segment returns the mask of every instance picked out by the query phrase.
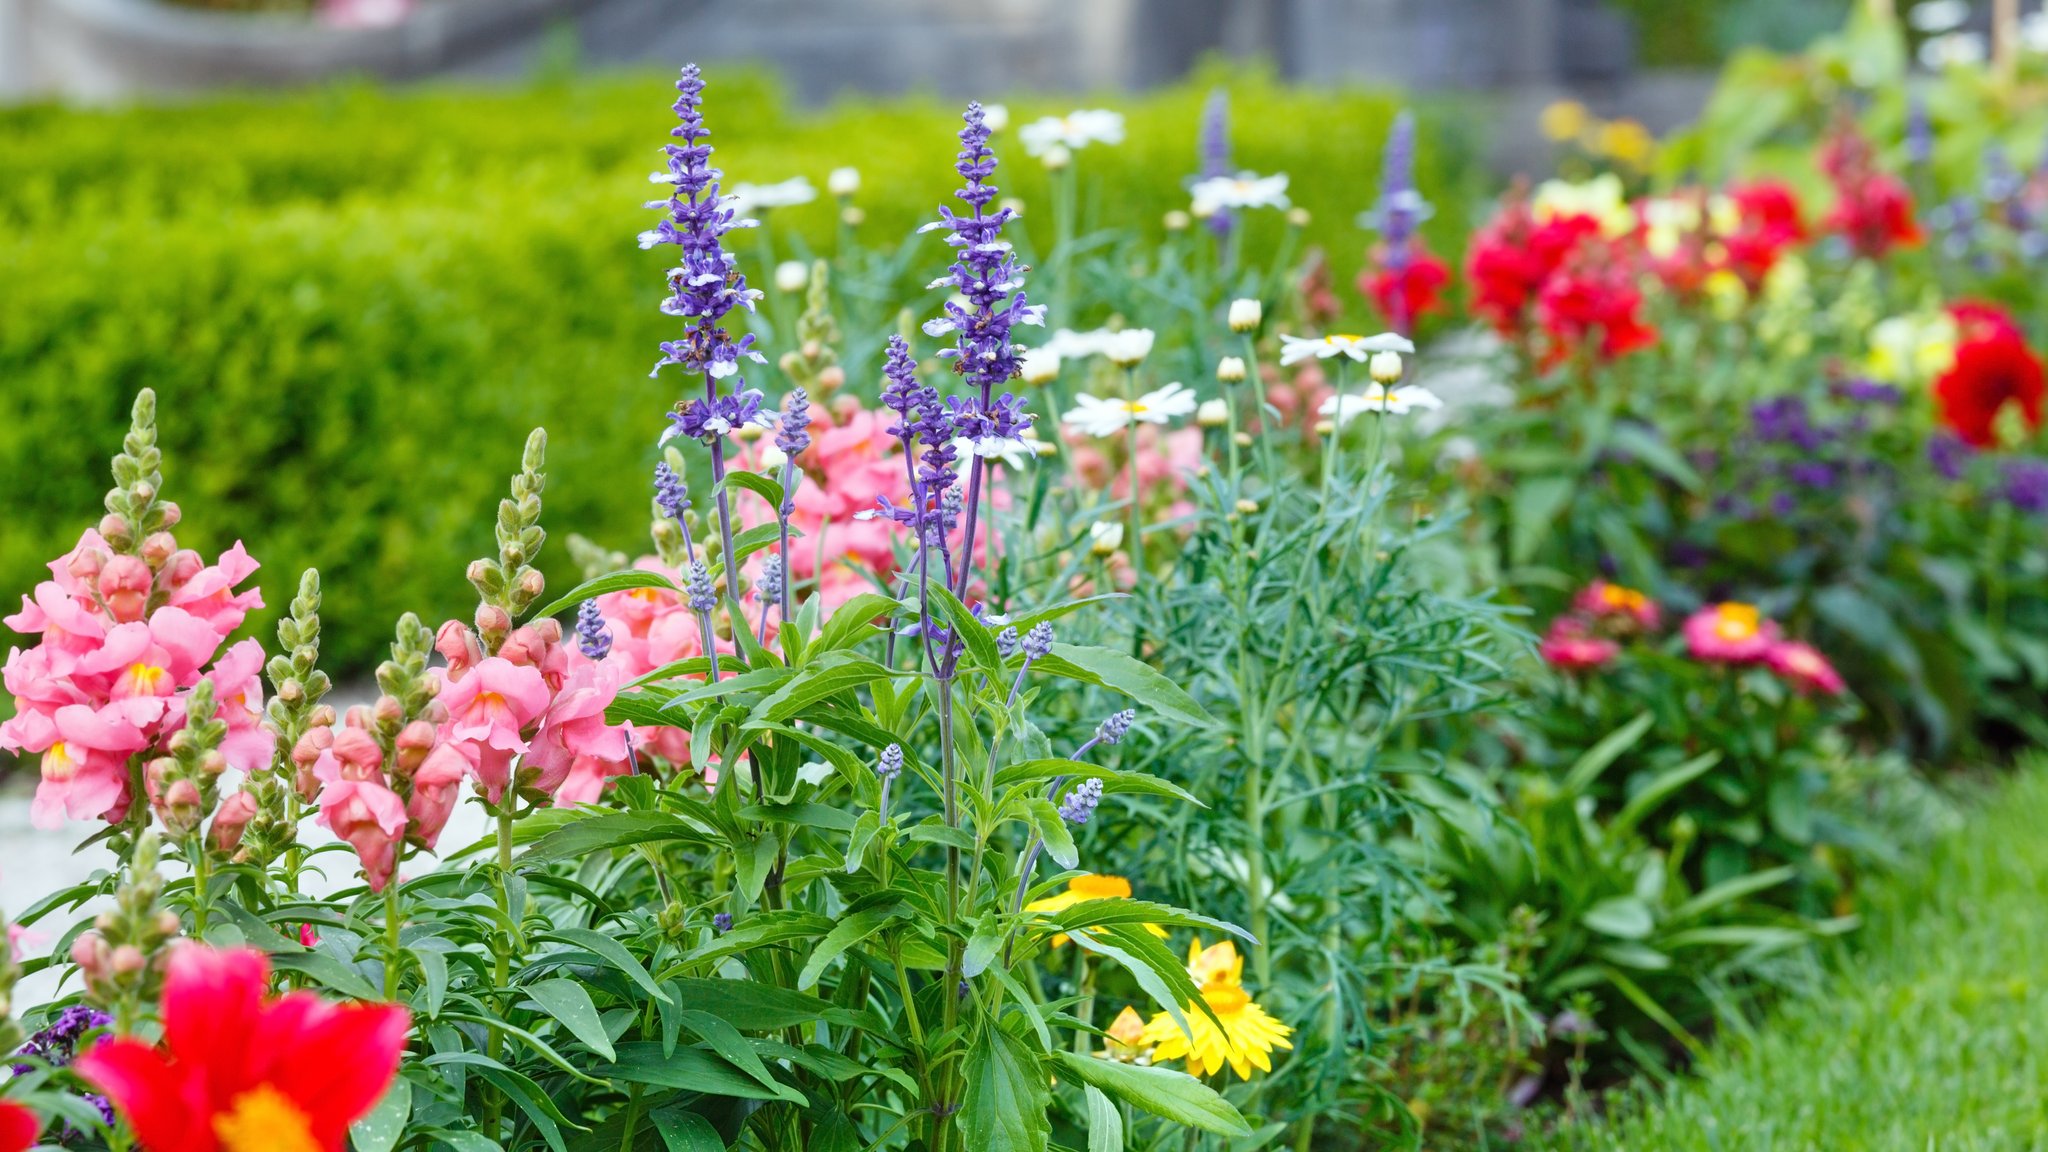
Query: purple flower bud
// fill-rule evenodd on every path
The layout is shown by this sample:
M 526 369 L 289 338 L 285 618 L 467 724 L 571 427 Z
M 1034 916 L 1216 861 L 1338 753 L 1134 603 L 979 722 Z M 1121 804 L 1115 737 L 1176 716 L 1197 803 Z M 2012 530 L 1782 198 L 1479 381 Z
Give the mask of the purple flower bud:
M 1096 741 L 1102 744 L 1111 745 L 1119 743 L 1128 732 L 1135 720 L 1136 715 L 1134 710 L 1126 709 L 1113 714 L 1100 723 L 1096 732 Z
M 2040 459 L 2019 457 L 2005 462 L 2001 479 L 2000 496 L 2016 510 L 2029 515 L 2048 515 L 2048 462 Z
M 875 770 L 877 777 L 885 783 L 899 775 L 903 768 L 904 756 L 903 751 L 899 744 L 891 743 L 884 748 L 879 755 Z
M 578 646 L 585 656 L 593 660 L 604 660 L 608 655 L 612 645 L 612 635 L 596 600 L 590 599 L 583 602 L 579 607 L 576 631 Z
M 1049 621 L 1041 621 L 1030 629 L 1025 638 L 1023 647 L 1027 658 L 1034 661 L 1042 658 L 1049 654 L 1054 640 L 1054 631 Z
M 1930 465 L 1941 478 L 1953 482 L 1962 479 L 1973 451 L 1968 444 L 1952 433 L 1941 429 L 1930 436 L 1927 445 L 1927 454 Z
M 671 519 L 681 521 L 684 512 L 690 507 L 687 486 L 665 461 L 656 464 L 654 472 L 655 499 L 663 514 Z
M 714 610 L 717 605 L 717 596 L 707 567 L 702 560 L 691 561 L 686 573 L 685 589 L 690 606 L 695 612 L 704 613 Z
M 1066 822 L 1077 825 L 1085 825 L 1095 812 L 1103 794 L 1103 782 L 1096 778 L 1088 778 L 1077 785 L 1061 802 L 1058 808 L 1059 814 Z
M 763 604 L 779 603 L 782 595 L 785 572 L 782 557 L 776 554 L 771 554 L 764 560 L 761 573 L 756 582 L 756 591 Z
M 809 418 L 808 394 L 802 387 L 795 388 L 786 396 L 776 439 L 777 447 L 792 461 L 810 446 L 811 438 L 808 430 Z
M 1017 654 L 1020 649 L 1020 638 L 1016 628 L 1006 626 L 998 634 L 996 638 L 996 645 L 998 653 L 1002 658 L 1007 659 Z
M 1199 127 L 1200 172 L 1203 178 L 1208 179 L 1232 176 L 1233 172 L 1229 128 L 1229 96 L 1226 89 L 1219 87 L 1212 90 L 1205 101 Z M 1228 208 L 1216 211 L 1208 221 L 1209 227 L 1219 238 L 1228 236 L 1234 223 L 1233 214 Z
M 733 916 L 727 912 L 715 913 L 712 921 L 715 932 L 722 934 L 730 931 L 733 925 Z

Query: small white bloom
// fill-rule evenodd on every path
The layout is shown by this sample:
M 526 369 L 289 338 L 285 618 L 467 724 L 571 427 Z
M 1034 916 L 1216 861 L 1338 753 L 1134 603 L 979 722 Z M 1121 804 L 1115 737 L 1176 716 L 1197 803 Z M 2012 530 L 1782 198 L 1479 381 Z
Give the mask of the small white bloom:
M 983 118 L 985 127 L 992 133 L 1001 132 L 1007 128 L 1010 120 L 1009 111 L 1006 105 L 1001 103 L 992 103 L 983 105 Z
M 1280 360 L 1281 366 L 1290 366 L 1310 358 L 1325 359 L 1341 355 L 1362 363 L 1375 353 L 1388 351 L 1413 354 L 1415 346 L 1406 338 L 1394 333 L 1382 333 L 1370 337 L 1344 334 L 1333 334 L 1312 340 L 1281 334 L 1282 350 Z
M 1248 298 L 1240 298 L 1232 300 L 1228 310 L 1228 325 L 1233 332 L 1244 333 L 1255 331 L 1262 322 L 1262 303 L 1258 299 Z
M 1227 402 L 1221 399 L 1211 399 L 1201 403 L 1196 412 L 1196 422 L 1199 426 L 1207 428 L 1224 427 L 1229 421 L 1229 412 Z
M 1908 11 L 1907 20 L 1910 26 L 1918 32 L 1930 34 L 1948 32 L 1960 27 L 1968 20 L 1970 13 L 1969 0 L 1923 0 Z
M 809 279 L 809 268 L 803 261 L 789 260 L 777 264 L 774 273 L 774 281 L 777 289 L 787 295 L 802 291 L 807 286 Z
M 1134 367 L 1145 359 L 1153 347 L 1155 335 L 1151 329 L 1123 329 L 1112 334 L 1103 351 L 1107 358 L 1115 365 L 1126 368 Z
M 1186 231 L 1192 224 L 1192 218 L 1188 212 L 1176 209 L 1165 212 L 1162 222 L 1165 230 L 1176 233 Z
M 1312 219 L 1311 214 L 1304 208 L 1297 206 L 1287 210 L 1285 217 L 1286 222 L 1291 228 L 1302 229 L 1308 227 Z
M 998 462 L 1014 470 L 1019 470 L 1038 455 L 1036 445 L 1021 438 L 1008 438 L 986 437 L 976 440 L 965 437 L 956 437 L 951 444 L 957 456 L 971 456 Z
M 1021 377 L 1028 385 L 1041 386 L 1049 383 L 1058 377 L 1061 367 L 1061 357 L 1057 351 L 1047 346 L 1025 352 L 1020 361 Z
M 1122 143 L 1124 138 L 1124 118 L 1120 113 L 1097 109 L 1074 111 L 1063 117 L 1045 117 L 1019 128 L 1019 137 L 1029 155 L 1044 157 L 1055 147 L 1063 147 L 1071 151 L 1084 148 L 1094 143 L 1113 145 Z
M 1224 384 L 1236 384 L 1244 382 L 1247 375 L 1247 366 L 1242 358 L 1234 356 L 1225 356 L 1219 360 L 1216 370 L 1217 379 Z
M 797 176 L 775 184 L 761 185 L 739 183 L 732 187 L 724 200 L 737 216 L 743 216 L 749 213 L 810 203 L 818 193 L 805 177 Z
M 771 442 L 762 447 L 758 459 L 757 471 L 772 472 L 780 470 L 787 460 L 786 454 L 775 443 Z
M 1063 145 L 1056 144 L 1048 148 L 1040 157 L 1043 166 L 1049 171 L 1060 171 L 1068 167 L 1072 161 L 1072 151 Z
M 1387 389 L 1375 384 L 1362 395 L 1342 394 L 1328 397 L 1318 409 L 1320 415 L 1331 418 L 1337 426 L 1347 425 L 1360 414 L 1374 412 L 1392 415 L 1404 415 L 1418 409 L 1441 409 L 1443 401 L 1429 390 L 1416 386 L 1404 386 Z
M 1374 353 L 1369 363 L 1369 373 L 1374 381 L 1384 385 L 1391 385 L 1400 379 L 1403 371 L 1403 363 L 1400 353 L 1390 350 Z
M 1117 551 L 1122 545 L 1125 532 L 1124 525 L 1119 521 L 1096 521 L 1089 528 L 1090 552 L 1097 557 L 1108 557 Z
M 1055 331 L 1042 347 L 1042 351 L 1063 359 L 1084 359 L 1104 353 L 1113 334 L 1109 329 L 1096 329 L 1083 332 L 1062 328 Z
M 1066 425 L 1086 435 L 1097 437 L 1111 437 L 1134 423 L 1166 424 L 1174 418 L 1188 415 L 1196 410 L 1197 404 L 1194 394 L 1181 383 L 1175 382 L 1131 400 L 1116 398 L 1105 399 L 1086 394 L 1076 395 L 1074 408 L 1061 418 Z
M 835 168 L 828 174 L 827 189 L 833 196 L 843 198 L 852 196 L 858 192 L 861 186 L 861 175 L 858 169 L 850 166 Z
M 1918 59 L 1922 66 L 1931 70 L 1941 70 L 1953 67 L 1973 67 L 1983 63 L 1987 55 L 1986 39 L 1978 32 L 1960 31 L 1939 35 L 1922 42 L 1918 51 Z
M 1261 176 L 1248 172 L 1243 172 L 1234 177 L 1216 177 L 1196 182 L 1191 189 L 1193 216 L 1206 218 L 1222 210 L 1261 208 L 1288 209 L 1291 205 L 1287 195 L 1288 177 L 1284 174 Z

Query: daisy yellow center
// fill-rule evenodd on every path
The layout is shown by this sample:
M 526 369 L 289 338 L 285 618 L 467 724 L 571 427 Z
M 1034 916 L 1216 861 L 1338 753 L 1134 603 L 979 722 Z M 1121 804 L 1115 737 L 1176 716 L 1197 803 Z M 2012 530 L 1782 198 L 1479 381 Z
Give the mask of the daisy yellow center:
M 228 1110 L 213 1117 L 213 1128 L 224 1152 L 324 1152 L 311 1131 L 309 1117 L 273 1086 L 265 1084 L 235 1097 Z
M 1327 338 L 1333 343 L 1353 343 L 1363 340 L 1362 336 L 1354 334 L 1336 334 Z
M 64 741 L 58 741 L 45 751 L 41 765 L 42 778 L 56 783 L 71 779 L 75 774 L 79 765 Z
M 171 690 L 170 676 L 166 668 L 156 665 L 137 662 L 128 669 L 128 678 L 133 687 L 134 692 L 140 695 L 165 695 Z
M 1078 876 L 1069 882 L 1069 891 L 1086 899 L 1130 898 L 1132 889 L 1128 881 L 1120 877 L 1090 874 Z
M 1646 596 L 1639 591 L 1615 585 L 1608 585 L 1603 588 L 1602 597 L 1605 604 L 1611 608 L 1628 611 L 1638 610 L 1646 604 Z
M 1750 639 L 1756 635 L 1759 629 L 1759 611 L 1753 606 L 1742 604 L 1723 604 L 1717 609 L 1714 629 L 1716 637 L 1728 641 L 1738 641 Z

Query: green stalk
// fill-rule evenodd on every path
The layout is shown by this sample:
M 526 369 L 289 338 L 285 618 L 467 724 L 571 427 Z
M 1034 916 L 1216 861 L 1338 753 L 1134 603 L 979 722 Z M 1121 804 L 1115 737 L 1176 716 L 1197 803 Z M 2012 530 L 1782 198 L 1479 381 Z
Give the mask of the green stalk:
M 1139 449 L 1138 424 L 1134 410 L 1127 426 L 1129 493 L 1129 543 L 1134 571 L 1141 581 L 1145 574 L 1142 535 L 1141 501 L 1138 456 Z M 1136 405 L 1136 365 L 1125 369 L 1126 404 Z
M 195 831 L 194 840 L 195 847 L 193 864 L 194 882 L 193 905 L 193 938 L 204 940 L 208 925 L 210 906 L 210 890 L 211 860 L 204 836 Z
M 384 998 L 388 1001 L 396 1001 L 398 994 L 398 983 L 401 965 L 400 932 L 402 921 L 399 906 L 400 884 L 395 874 L 387 884 L 384 894 L 385 906 L 385 941 L 387 953 L 384 976 Z

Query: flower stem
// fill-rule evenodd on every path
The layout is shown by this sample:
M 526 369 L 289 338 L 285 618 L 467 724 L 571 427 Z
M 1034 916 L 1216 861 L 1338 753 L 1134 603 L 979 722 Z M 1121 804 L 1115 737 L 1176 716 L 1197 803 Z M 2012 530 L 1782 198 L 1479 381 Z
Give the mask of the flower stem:
M 398 985 L 401 966 L 400 930 L 402 925 L 400 910 L 400 882 L 394 875 L 386 885 L 384 896 L 385 933 L 386 955 L 383 990 L 386 1001 L 396 1001 L 398 996 Z
M 1139 483 L 1139 447 L 1138 422 L 1135 415 L 1136 390 L 1136 369 L 1134 365 L 1125 371 L 1126 400 L 1134 409 L 1127 426 L 1129 493 L 1129 543 L 1134 571 L 1140 579 L 1144 574 L 1142 506 Z

